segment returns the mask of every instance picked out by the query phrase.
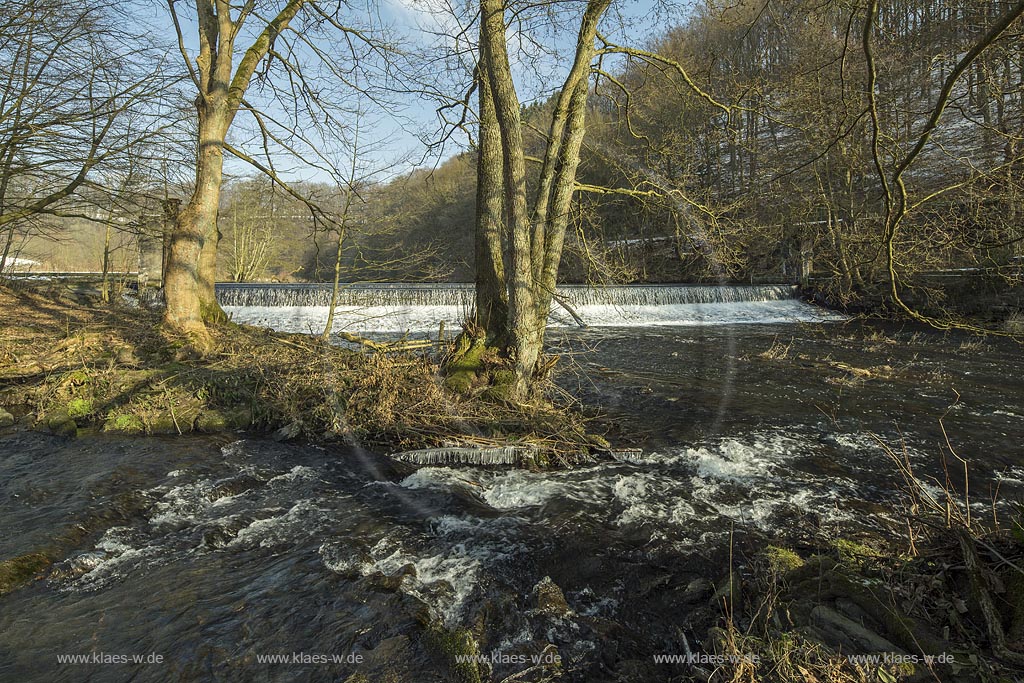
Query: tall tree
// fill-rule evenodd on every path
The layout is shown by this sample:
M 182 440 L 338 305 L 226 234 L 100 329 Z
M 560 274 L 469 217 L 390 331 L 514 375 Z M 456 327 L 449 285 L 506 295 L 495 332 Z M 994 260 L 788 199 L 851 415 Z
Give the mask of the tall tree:
M 228 133 L 257 69 L 270 53 L 276 39 L 309 0 L 289 0 L 266 18 L 251 0 L 236 8 L 226 0 L 196 0 L 199 47 L 194 66 L 186 48 L 175 0 L 168 0 L 168 5 L 179 39 L 179 46 L 197 93 L 195 102 L 197 117 L 197 153 L 194 192 L 179 214 L 168 246 L 164 285 L 166 307 L 165 320 L 175 327 L 190 333 L 205 334 L 205 322 L 221 322 L 226 317 L 216 301 L 215 288 L 218 238 L 217 219 L 223 175 L 224 151 Z M 244 25 L 250 20 L 263 23 L 249 46 L 242 49 L 242 56 L 235 67 L 236 41 Z
M 584 133 L 591 67 L 597 53 L 596 42 L 598 24 L 611 0 L 588 0 L 580 22 L 572 64 L 557 96 L 545 142 L 536 191 L 531 203 L 527 186 L 526 164 L 521 107 L 509 61 L 506 10 L 503 0 L 481 0 L 480 73 L 487 83 L 481 89 L 481 146 L 478 196 L 484 200 L 478 211 L 478 226 L 485 255 L 501 254 L 500 239 L 502 231 L 493 229 L 498 208 L 494 200 L 498 175 L 494 172 L 498 155 L 485 145 L 500 140 L 502 213 L 508 238 L 509 270 L 503 283 L 494 256 L 478 272 L 485 290 L 498 291 L 507 286 L 509 294 L 504 349 L 511 361 L 514 380 L 507 395 L 518 400 L 527 399 L 539 372 L 548 315 L 555 291 Z M 493 122 L 489 116 L 493 105 Z
M 349 5 L 342 0 L 250 0 L 233 4 L 225 0 L 196 0 L 192 20 L 198 34 L 198 53 L 193 56 L 187 48 L 177 6 L 180 0 L 167 0 L 178 38 L 179 48 L 195 89 L 197 152 L 194 190 L 178 215 L 168 246 L 165 274 L 166 323 L 205 342 L 206 324 L 221 321 L 226 317 L 216 301 L 215 287 L 218 241 L 217 214 L 223 176 L 225 152 L 254 167 L 308 209 L 314 222 L 333 221 L 330 213 L 277 170 L 276 157 L 296 158 L 305 169 L 338 176 L 332 153 L 336 133 L 348 127 L 347 104 L 353 93 L 379 103 L 376 83 L 389 77 L 391 47 L 378 32 L 347 25 L 346 19 L 373 21 L 374 12 L 348 15 Z M 257 154 L 240 149 L 228 139 L 240 110 L 248 114 L 248 134 L 260 145 Z M 258 93 L 249 87 L 258 78 Z
M 476 322 L 483 344 L 496 347 L 505 340 L 508 318 L 508 293 L 505 280 L 503 207 L 503 160 L 501 135 L 496 116 L 490 81 L 484 60 L 480 60 L 477 72 L 479 127 L 474 251 L 476 288 L 475 295 Z

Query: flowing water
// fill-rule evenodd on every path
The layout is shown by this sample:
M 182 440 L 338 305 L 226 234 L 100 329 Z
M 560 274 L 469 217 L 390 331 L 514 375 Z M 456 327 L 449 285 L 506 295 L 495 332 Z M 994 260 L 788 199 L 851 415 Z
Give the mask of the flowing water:
M 369 681 L 454 681 L 437 629 L 477 628 L 496 682 L 523 670 L 554 644 L 567 681 L 660 681 L 689 674 L 683 665 L 654 665 L 652 655 L 700 648 L 711 605 L 692 585 L 696 579 L 721 580 L 731 550 L 738 570 L 749 562 L 748 551 L 765 538 L 800 549 L 822 537 L 885 529 L 900 495 L 898 478 L 875 437 L 904 450 L 922 479 L 941 478 L 944 440 L 938 421 L 941 416 L 953 447 L 969 462 L 970 498 L 978 514 L 990 514 L 992 491 L 1010 501 L 1024 494 L 1024 391 L 1019 347 L 996 339 L 984 342 L 919 330 L 870 328 L 780 297 L 773 302 L 717 302 L 724 307 L 767 306 L 760 322 L 712 324 L 693 307 L 682 324 L 554 330 L 549 350 L 562 356 L 560 384 L 603 412 L 617 444 L 643 446 L 643 456 L 552 473 L 463 467 L 411 469 L 359 448 L 328 448 L 231 437 L 62 439 L 39 433 L 0 434 L 0 559 L 44 550 L 60 560 L 41 579 L 0 599 L 0 681 L 342 681 L 359 672 Z M 60 663 L 58 656 L 93 655 L 161 657 L 160 663 Z M 550 605 L 547 577 L 564 592 L 568 609 Z M 874 369 L 872 379 L 858 379 L 848 367 Z M 285 663 L 266 663 L 277 654 L 292 658 Z M 539 669 L 517 680 L 540 680 Z
M 820 321 L 838 318 L 825 311 L 808 305 L 795 298 L 795 287 L 784 285 L 737 286 L 727 285 L 638 285 L 597 288 L 567 285 L 559 287 L 549 320 L 550 327 L 632 327 Z M 367 334 L 409 333 L 415 336 L 437 332 L 442 322 L 448 330 L 457 329 L 470 313 L 474 298 L 473 286 L 464 284 L 387 284 L 345 285 L 340 289 L 334 331 Z M 331 294 L 329 285 L 274 285 L 218 284 L 218 297 L 227 312 L 236 322 L 270 327 L 287 332 L 321 332 L 325 326 Z

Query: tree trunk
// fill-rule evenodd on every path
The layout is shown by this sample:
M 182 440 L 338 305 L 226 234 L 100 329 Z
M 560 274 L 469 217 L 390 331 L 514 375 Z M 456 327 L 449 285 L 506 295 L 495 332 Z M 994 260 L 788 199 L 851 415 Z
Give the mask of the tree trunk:
M 199 49 L 194 70 L 190 65 L 189 71 L 199 92 L 195 102 L 198 116 L 198 140 L 195 190 L 187 206 L 179 214 L 177 224 L 169 246 L 165 295 L 167 307 L 164 318 L 168 324 L 202 339 L 206 336 L 205 322 L 222 322 L 227 318 L 216 300 L 215 285 L 218 240 L 217 218 L 222 178 L 224 144 L 227 133 L 253 76 L 270 51 L 275 39 L 306 4 L 307 0 L 289 0 L 273 18 L 264 17 L 262 29 L 241 57 L 237 69 L 232 69 L 232 59 L 236 49 L 234 41 L 246 16 L 252 13 L 251 2 L 235 21 L 232 17 L 233 6 L 228 2 L 196 2 L 199 35 Z M 173 15 L 176 10 L 172 1 L 168 6 Z
M 179 213 L 168 251 L 169 260 L 166 269 L 165 298 L 166 304 L 165 321 L 185 331 L 203 334 L 206 323 L 219 323 L 227 318 L 217 302 L 214 287 L 216 272 L 216 258 L 219 235 L 217 224 L 223 165 L 223 147 L 230 115 L 220 107 L 221 111 L 199 102 L 199 153 L 197 161 L 196 186 L 188 204 Z
M 101 292 L 101 300 L 105 303 L 109 303 L 110 299 L 109 274 L 110 252 L 110 245 L 112 228 L 111 223 L 113 219 L 113 208 L 111 208 L 105 225 L 104 244 L 102 259 Z
M 505 278 L 502 215 L 503 210 L 502 183 L 503 156 L 501 146 L 501 134 L 498 126 L 489 78 L 482 59 L 479 69 L 479 101 L 480 121 L 477 178 L 475 243 L 476 297 L 476 321 L 488 345 L 498 345 L 507 336 L 508 294 Z
M 143 295 L 148 283 L 148 273 L 145 264 L 145 241 L 140 227 L 140 231 L 136 236 L 137 258 L 137 274 L 136 289 L 139 302 L 143 302 Z
M 167 273 L 168 265 L 170 262 L 170 247 L 172 234 L 177 223 L 177 218 L 180 211 L 180 200 L 168 198 L 162 201 L 163 213 L 163 221 L 161 235 L 160 288 L 166 288 Z
M 8 259 L 14 239 L 15 222 L 10 222 L 4 242 L 2 253 L 0 253 L 0 277 L 4 276 L 8 267 Z
M 333 327 L 336 309 L 340 288 L 340 277 L 343 253 L 343 245 L 345 234 L 344 229 L 339 229 L 337 239 L 331 298 L 330 301 L 328 315 L 323 333 L 321 337 L 325 342 L 329 341 Z
M 531 243 L 527 207 L 525 163 L 519 102 L 515 89 L 508 58 L 506 42 L 506 29 L 502 0 L 481 0 L 482 26 L 481 42 L 491 88 L 503 151 L 504 191 L 505 208 L 510 236 L 510 254 L 511 286 L 509 298 L 509 349 L 512 357 L 515 383 L 511 393 L 514 398 L 524 398 L 529 390 L 540 352 L 537 342 L 536 318 L 531 257 Z
M 489 85 L 498 135 L 489 139 L 501 141 L 504 205 L 509 245 L 509 290 L 506 349 L 512 361 L 515 380 L 510 396 L 521 401 L 530 394 L 542 354 L 548 313 L 555 289 L 583 139 L 589 76 L 595 52 L 596 27 L 611 0 L 590 0 L 582 17 L 573 62 L 554 107 L 532 215 L 528 214 L 525 165 L 520 108 L 507 53 L 503 0 L 481 0 L 481 71 Z M 497 156 L 485 153 L 484 139 L 489 131 L 486 87 L 481 87 L 481 153 L 478 169 L 478 236 L 486 234 L 479 222 L 498 209 L 487 203 L 486 191 L 496 187 Z M 478 294 L 486 303 L 489 293 L 480 291 L 478 282 Z M 483 246 L 495 244 L 493 238 Z
M 536 314 L 541 328 L 540 344 L 543 344 L 543 332 L 557 282 L 557 276 L 563 249 L 582 144 L 585 132 L 585 116 L 588 87 L 588 79 L 582 76 L 574 85 L 570 100 L 565 128 L 565 137 L 560 155 L 560 162 L 554 178 L 546 241 L 540 279 Z M 597 19 L 609 3 L 603 1 L 591 5 L 587 12 L 587 19 L 593 21 L 590 34 L 584 37 L 582 30 L 580 50 L 585 53 L 578 60 L 589 64 L 592 58 L 594 35 Z M 595 6 L 599 8 L 595 17 L 590 16 Z M 584 21 L 584 28 L 589 25 L 590 21 Z
M 333 272 L 332 291 L 329 307 L 328 317 L 321 337 L 325 342 L 329 341 L 333 326 L 336 308 L 340 290 L 340 281 L 342 265 L 344 241 L 347 231 L 349 213 L 355 194 L 351 187 L 355 182 L 355 178 L 358 156 L 358 145 L 353 149 L 352 171 L 349 188 L 345 193 L 345 198 L 338 228 L 335 259 Z M 356 140 L 358 140 L 358 127 Z
M 226 321 L 227 317 L 217 301 L 215 287 L 216 280 L 218 245 L 221 238 L 217 220 L 217 210 L 219 203 L 219 184 L 217 196 L 213 203 L 212 219 L 207 219 L 211 222 L 204 234 L 202 245 L 198 272 L 199 276 L 199 288 L 200 304 L 203 321 L 209 323 L 220 323 Z

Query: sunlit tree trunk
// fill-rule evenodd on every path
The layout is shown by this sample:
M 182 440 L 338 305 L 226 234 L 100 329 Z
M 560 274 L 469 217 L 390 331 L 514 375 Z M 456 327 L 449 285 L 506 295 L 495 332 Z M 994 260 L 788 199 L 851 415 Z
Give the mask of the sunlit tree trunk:
M 113 217 L 114 209 L 112 205 L 109 211 L 105 222 L 104 243 L 102 258 L 101 293 L 101 300 L 105 303 L 109 303 L 110 299 L 109 271 L 110 269 L 110 249 Z
M 503 236 L 503 206 L 502 177 L 503 161 L 500 130 L 498 126 L 489 78 L 485 71 L 485 65 L 481 63 L 478 73 L 479 113 L 480 119 L 477 176 L 475 250 L 476 282 L 476 322 L 487 344 L 496 344 L 505 338 L 508 312 L 508 293 L 505 278 Z
M 348 218 L 354 195 L 352 189 L 348 188 L 345 193 L 345 197 L 342 212 L 337 229 L 335 260 L 333 271 L 332 290 L 326 324 L 321 336 L 324 341 L 328 341 L 333 329 L 336 309 L 340 292 L 340 285 L 345 239 L 347 234 Z M 355 160 L 353 160 L 353 177 L 355 173 Z
M 197 90 L 198 140 L 195 189 L 189 201 L 179 214 L 169 243 L 164 292 L 166 304 L 165 321 L 177 329 L 204 337 L 206 323 L 224 321 L 226 317 L 216 300 L 215 292 L 217 249 L 220 236 L 217 225 L 217 218 L 223 174 L 223 156 L 227 134 L 257 67 L 267 55 L 274 41 L 308 0 L 289 0 L 267 23 L 234 69 L 232 59 L 235 49 L 234 41 L 243 23 L 253 15 L 254 5 L 246 2 L 232 17 L 232 5 L 222 0 L 198 0 L 199 54 L 188 67 Z M 169 6 L 183 46 L 173 1 Z
M 541 168 L 533 212 L 529 214 L 520 106 L 508 58 L 504 6 L 501 0 L 481 0 L 481 73 L 487 76 L 501 145 L 503 204 L 509 250 L 509 297 L 506 350 L 511 360 L 515 383 L 510 396 L 521 401 L 531 394 L 542 354 L 548 314 L 557 279 L 584 131 L 589 74 L 594 56 L 597 24 L 609 4 L 609 0 L 590 0 L 582 17 L 573 63 L 556 100 Z M 481 157 L 480 181 L 485 185 L 477 191 L 483 193 L 494 187 L 493 156 Z M 481 138 L 488 124 L 482 123 Z
M 540 351 L 536 346 L 537 334 L 533 329 L 536 318 L 534 303 L 533 270 L 527 199 L 525 163 L 519 100 L 514 85 L 507 51 L 504 6 L 501 0 L 481 0 L 482 24 L 481 37 L 484 71 L 488 76 L 503 153 L 503 199 L 510 243 L 509 344 L 516 380 L 515 394 L 522 397 L 526 394 Z
M 199 101 L 199 150 L 197 164 L 195 189 L 189 201 L 180 211 L 170 240 L 165 278 L 166 320 L 184 331 L 200 331 L 206 322 L 220 322 L 226 318 L 216 300 L 214 286 L 216 275 L 216 255 L 219 236 L 217 220 L 222 180 L 223 146 L 229 120 L 224 106 L 211 111 L 204 111 L 208 106 Z

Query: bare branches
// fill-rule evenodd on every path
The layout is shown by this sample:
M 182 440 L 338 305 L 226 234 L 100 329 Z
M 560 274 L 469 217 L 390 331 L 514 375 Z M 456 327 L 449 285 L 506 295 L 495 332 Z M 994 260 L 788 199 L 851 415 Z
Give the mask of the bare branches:
M 109 6 L 93 5 L 82 8 L 60 0 L 15 0 L 0 11 L 7 20 L 0 23 L 0 61 L 7 75 L 0 93 L 0 273 L 12 247 L 17 229 L 29 229 L 29 222 L 37 215 L 77 211 L 68 204 L 88 186 L 90 177 L 145 141 L 163 135 L 173 118 L 166 106 L 165 91 L 173 91 L 176 75 L 165 72 L 162 57 L 143 40 L 129 40 L 117 26 Z
M 883 192 L 884 206 L 884 246 L 890 296 L 893 302 L 910 317 L 940 329 L 957 328 L 984 331 L 976 326 L 923 314 L 905 302 L 900 292 L 897 240 L 901 226 L 912 208 L 920 207 L 926 201 L 955 188 L 957 183 L 951 187 L 932 191 L 925 200 L 911 205 L 905 175 L 931 140 L 937 129 L 955 88 L 971 65 L 1005 33 L 1024 13 L 1024 2 L 1015 3 L 993 22 L 982 36 L 978 38 L 956 63 L 944 80 L 926 121 L 908 152 L 900 159 L 894 159 L 890 173 L 880 151 L 880 140 L 883 134 L 879 113 L 876 93 L 878 77 L 872 40 L 875 29 L 875 18 L 878 12 L 878 0 L 871 0 L 867 8 L 862 35 L 862 46 L 867 76 L 867 106 L 871 120 L 871 157 Z
M 727 115 L 730 113 L 730 107 L 717 99 L 696 83 L 685 68 L 677 61 L 666 56 L 640 49 L 620 46 L 610 42 L 602 36 L 598 34 L 604 45 L 599 52 L 606 54 L 622 54 L 639 60 L 656 68 L 663 69 L 668 69 L 680 76 L 693 93 L 704 101 Z

